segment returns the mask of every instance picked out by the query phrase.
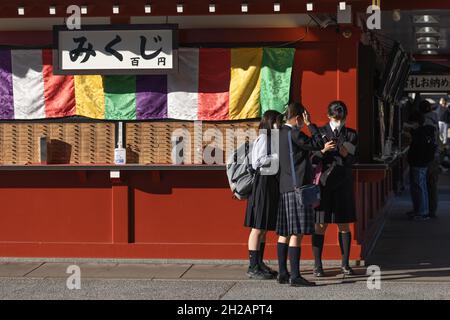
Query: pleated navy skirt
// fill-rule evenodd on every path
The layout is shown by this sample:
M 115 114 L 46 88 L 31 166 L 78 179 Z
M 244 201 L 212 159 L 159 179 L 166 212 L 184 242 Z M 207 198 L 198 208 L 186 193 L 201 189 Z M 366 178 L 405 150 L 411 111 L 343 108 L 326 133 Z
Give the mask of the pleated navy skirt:
M 286 237 L 294 235 L 309 235 L 314 233 L 315 226 L 314 215 L 314 209 L 310 206 L 303 205 L 299 196 L 294 191 L 281 194 L 279 204 L 279 210 L 276 231 L 278 235 Z
M 315 219 L 318 224 L 329 224 L 352 223 L 357 220 L 356 215 L 355 201 L 353 187 L 353 180 L 348 183 L 344 183 L 336 187 L 326 186 L 321 188 L 321 202 L 319 208 L 316 209 Z
M 258 169 L 256 174 L 252 192 L 248 199 L 244 225 L 246 227 L 263 230 L 274 231 L 276 226 L 278 210 L 279 190 L 279 183 L 276 175 L 261 175 Z

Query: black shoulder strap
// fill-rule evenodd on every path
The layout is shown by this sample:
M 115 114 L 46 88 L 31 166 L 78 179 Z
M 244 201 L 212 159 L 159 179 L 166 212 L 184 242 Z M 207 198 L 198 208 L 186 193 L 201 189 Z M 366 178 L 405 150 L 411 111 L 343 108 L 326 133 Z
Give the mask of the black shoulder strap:
M 267 155 L 271 155 L 272 154 L 271 151 L 271 130 L 269 130 L 271 129 L 267 130 L 267 142 L 266 140 L 267 148 Z

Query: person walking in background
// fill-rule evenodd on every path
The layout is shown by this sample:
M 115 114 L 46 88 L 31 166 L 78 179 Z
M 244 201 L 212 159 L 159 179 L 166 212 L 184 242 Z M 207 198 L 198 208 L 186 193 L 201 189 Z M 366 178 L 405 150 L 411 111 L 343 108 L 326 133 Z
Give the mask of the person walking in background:
M 315 125 L 311 123 L 309 114 L 300 103 L 291 103 L 288 107 L 286 113 L 286 124 L 280 129 L 280 149 L 279 153 L 280 163 L 280 194 L 279 207 L 276 231 L 279 236 L 277 247 L 279 268 L 278 283 L 288 283 L 292 286 L 312 286 L 316 284 L 303 278 L 300 274 L 301 243 L 303 235 L 312 234 L 314 230 L 314 211 L 311 205 L 304 203 L 297 191 L 300 187 L 313 183 L 313 173 L 310 158 L 311 151 L 318 151 L 324 148 L 320 133 Z M 303 124 L 307 126 L 313 137 L 310 137 L 301 131 Z M 287 271 L 287 259 L 289 255 L 291 274 Z
M 342 262 L 341 266 L 343 274 L 350 275 L 354 273 L 349 263 L 351 243 L 351 237 L 350 224 L 356 221 L 355 198 L 354 200 L 352 167 L 356 160 L 356 150 L 358 142 L 358 137 L 356 131 L 345 126 L 345 122 L 348 114 L 347 108 L 344 102 L 340 101 L 334 101 L 329 104 L 327 115 L 330 120 L 328 124 L 323 127 L 319 128 L 321 135 L 327 142 L 324 149 L 314 153 L 313 162 L 318 164 L 321 169 L 320 181 L 321 191 L 321 198 L 320 207 L 316 209 L 316 222 L 315 233 L 312 237 L 312 243 L 315 262 L 314 275 L 317 277 L 324 277 L 325 275 L 322 264 L 322 254 L 324 242 L 324 236 L 328 226 L 331 223 L 337 224 L 339 229 L 339 241 L 342 257 Z
M 427 188 L 428 196 L 429 218 L 435 218 L 437 212 L 439 199 L 438 198 L 438 183 L 440 172 L 440 151 L 439 147 L 436 147 L 434 157 L 430 163 L 427 168 Z M 423 114 L 424 118 L 424 125 L 428 125 L 433 127 L 435 132 L 434 140 L 439 142 L 439 132 L 438 115 L 432 111 L 432 105 L 426 100 L 422 100 L 419 105 L 419 111 Z
M 437 147 L 435 127 L 425 123 L 425 118 L 423 112 L 417 111 L 411 116 L 411 121 L 417 123 L 418 127 L 411 129 L 411 142 L 408 153 L 408 161 L 410 168 L 410 188 L 413 205 L 413 211 L 406 214 L 412 218 L 419 221 L 427 220 L 430 218 L 429 205 L 429 198 L 427 180 L 428 166 L 434 161 Z M 426 109 L 425 103 L 423 102 L 423 104 L 421 108 Z
M 447 101 L 447 106 L 445 111 L 441 119 L 442 121 L 446 123 L 446 129 L 444 129 L 444 134 L 446 138 L 446 142 L 444 145 L 444 146 L 447 150 L 448 144 L 448 131 L 450 124 L 450 110 L 448 102 Z
M 441 98 L 437 109 L 439 124 L 439 136 L 441 141 L 443 145 L 446 145 L 448 140 L 448 126 L 450 122 L 450 115 L 448 107 L 447 99 L 445 98 Z
M 248 241 L 249 259 L 249 267 L 247 273 L 248 277 L 252 279 L 262 280 L 267 279 L 274 279 L 277 273 L 266 265 L 263 260 L 266 236 L 267 231 L 275 231 L 277 218 L 279 194 L 279 183 L 277 175 L 278 171 L 270 173 L 270 169 L 278 166 L 273 166 L 273 161 L 278 161 L 278 154 L 271 151 L 271 138 L 273 129 L 278 129 L 281 127 L 280 118 L 280 113 L 273 110 L 269 110 L 264 113 L 259 126 L 260 133 L 253 145 L 251 156 L 252 167 L 256 172 L 252 192 L 247 201 L 247 207 L 244 225 L 252 229 L 251 230 Z

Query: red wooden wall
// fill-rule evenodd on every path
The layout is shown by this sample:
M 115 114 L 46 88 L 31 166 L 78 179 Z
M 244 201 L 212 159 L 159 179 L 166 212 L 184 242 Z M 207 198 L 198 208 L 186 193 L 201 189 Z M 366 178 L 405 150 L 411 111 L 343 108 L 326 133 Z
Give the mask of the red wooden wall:
M 224 171 L 140 171 L 126 172 L 123 182 L 112 182 L 109 178 L 109 171 L 88 171 L 85 179 L 75 172 L 0 171 L 0 199 L 2 206 L 0 217 L 0 256 L 33 257 L 85 257 L 217 259 L 247 259 L 246 247 L 248 232 L 243 226 L 245 203 L 231 199 Z M 300 39 L 294 65 L 292 98 L 303 102 L 309 109 L 315 122 L 323 125 L 326 121 L 326 106 L 331 100 L 340 99 L 347 103 L 350 113 L 348 125 L 357 129 L 357 47 L 360 33 L 350 27 L 353 35 L 349 40 L 331 29 L 322 30 L 310 29 L 307 34 L 305 28 L 269 29 L 182 30 L 181 35 L 181 44 L 220 42 L 224 44 L 238 46 L 245 43 L 288 42 Z M 32 32 L 20 33 L 0 32 L 0 43 L 36 45 L 49 43 L 51 36 L 48 32 Z M 331 227 L 326 237 L 325 258 L 330 259 L 340 259 L 336 228 Z M 359 234 L 359 241 L 353 241 L 352 259 L 360 258 L 363 237 Z M 272 233 L 269 237 L 268 258 L 275 258 L 275 237 Z M 311 258 L 310 239 L 305 240 L 304 258 Z M 359 192 L 357 183 L 354 191 Z

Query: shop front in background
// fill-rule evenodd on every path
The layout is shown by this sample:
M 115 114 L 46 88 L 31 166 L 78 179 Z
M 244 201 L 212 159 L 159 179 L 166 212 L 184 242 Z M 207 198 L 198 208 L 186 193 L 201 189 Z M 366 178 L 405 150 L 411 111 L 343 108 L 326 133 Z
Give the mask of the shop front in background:
M 102 97 L 91 121 L 79 121 L 77 111 L 77 79 L 72 79 L 75 102 L 67 98 L 72 106 L 67 115 L 75 118 L 65 123 L 59 120 L 5 120 L 0 125 L 1 152 L 0 193 L 4 209 L 0 217 L 0 255 L 6 257 L 76 257 L 109 258 L 198 259 L 245 259 L 248 231 L 243 226 L 245 202 L 232 199 L 223 166 L 196 163 L 173 166 L 170 162 L 171 133 L 176 128 L 192 129 L 196 120 L 203 120 L 202 130 L 215 129 L 256 128 L 258 121 L 250 119 L 253 111 L 260 115 L 261 109 L 252 109 L 253 104 L 230 112 L 234 100 L 228 86 L 227 92 L 206 88 L 203 93 L 213 94 L 214 101 L 229 97 L 227 109 L 221 109 L 219 119 L 205 119 L 213 115 L 198 101 L 207 101 L 208 96 L 200 97 L 201 90 L 197 90 L 197 110 L 178 114 L 184 117 L 197 117 L 173 120 L 170 116 L 171 102 L 166 109 L 163 102 L 143 110 L 138 107 L 144 100 L 139 97 L 138 80 L 127 78 L 123 85 L 135 87 L 123 100 L 128 107 L 126 113 L 116 112 L 115 102 L 104 97 L 118 98 L 110 83 L 103 82 Z M 332 100 L 341 99 L 349 106 L 348 126 L 359 129 L 358 115 L 361 111 L 358 107 L 357 76 L 359 31 L 354 28 L 352 37 L 346 38 L 332 30 L 310 29 L 306 39 L 296 44 L 292 62 L 289 99 L 300 101 L 309 108 L 313 119 L 319 126 L 326 123 L 326 106 Z M 359 220 L 355 227 L 351 259 L 360 260 L 377 230 L 375 221 L 391 193 L 391 176 L 387 167 L 379 168 L 381 180 L 369 182 L 373 167 L 355 166 L 355 192 L 357 197 Z M 290 42 L 305 34 L 304 28 L 273 29 L 224 30 L 180 30 L 180 42 L 185 46 L 220 39 L 222 52 L 250 43 Z M 117 120 L 125 120 L 124 146 L 127 150 L 127 165 L 114 166 Z M 327 233 L 324 254 L 325 259 L 341 259 L 336 229 Z M 41 165 L 39 138 L 44 134 L 49 138 L 49 165 Z M 275 236 L 271 235 L 268 241 L 268 259 L 275 258 Z M 305 243 L 304 258 L 312 257 L 308 238 Z M 229 70 L 222 76 L 232 80 L 231 68 L 227 65 L 220 68 Z M 151 120 L 158 111 L 166 117 Z M 164 91 L 159 97 L 171 99 Z M 223 79 L 214 85 L 218 87 L 223 86 Z M 257 77 L 256 86 L 263 88 Z M 46 85 L 44 80 L 44 99 Z

